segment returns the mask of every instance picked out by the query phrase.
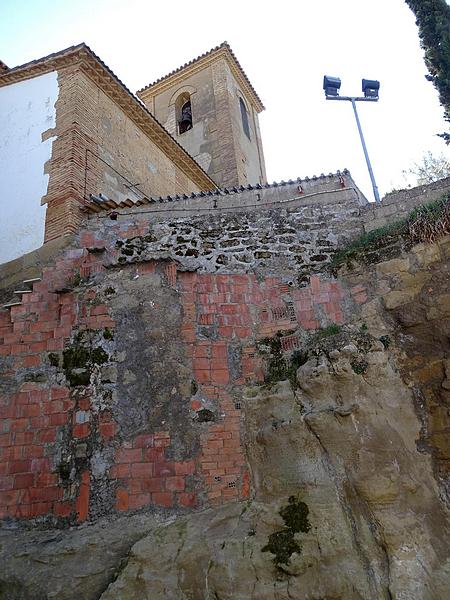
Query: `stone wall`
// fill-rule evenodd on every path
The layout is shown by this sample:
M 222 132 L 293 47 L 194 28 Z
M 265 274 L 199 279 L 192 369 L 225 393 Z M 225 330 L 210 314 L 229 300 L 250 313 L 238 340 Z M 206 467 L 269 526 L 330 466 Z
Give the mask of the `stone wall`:
M 154 213 L 154 221 L 165 221 L 173 217 L 199 217 L 203 215 L 248 213 L 249 215 L 271 209 L 273 215 L 284 212 L 298 212 L 300 208 L 314 212 L 319 218 L 319 228 L 325 237 L 328 233 L 327 215 L 320 221 L 320 214 L 333 214 L 336 221 L 341 221 L 340 230 L 347 233 L 344 237 L 349 239 L 360 233 L 370 231 L 406 217 L 415 208 L 438 199 L 450 191 L 450 179 L 446 178 L 431 184 L 393 193 L 384 198 L 381 203 L 368 202 L 356 185 L 348 170 L 334 174 L 316 176 L 309 178 L 277 182 L 270 184 L 250 186 L 235 186 L 207 193 L 172 195 L 165 197 L 144 199 L 136 204 L 133 200 L 121 202 L 112 201 L 102 206 L 97 204 L 88 208 L 90 213 L 125 208 L 117 214 L 131 214 L 129 210 L 133 206 L 133 215 Z M 349 208 L 361 226 L 355 232 L 355 219 L 347 221 Z M 308 230 L 308 222 L 304 226 Z
M 372 318 L 382 297 L 388 311 L 426 291 L 430 261 L 440 266 L 444 258 L 424 247 L 407 267 L 380 268 L 374 284 L 365 272 L 336 280 L 325 270 L 336 246 L 362 230 L 354 197 L 342 204 L 319 204 L 314 207 L 296 206 L 273 213 L 269 210 L 235 215 L 154 222 L 152 213 L 123 214 L 117 219 L 96 217 L 54 263 L 44 268 L 41 281 L 34 283 L 29 293 L 22 292 L 22 302 L 1 313 L 2 419 L 2 516 L 16 518 L 44 517 L 72 522 L 151 505 L 201 507 L 248 497 L 250 481 L 242 443 L 241 386 L 264 381 L 264 368 L 256 343 L 283 330 L 281 349 L 289 353 L 302 347 L 299 333 Z M 428 320 L 446 315 L 448 293 L 436 283 L 438 312 L 431 310 Z M 346 209 L 345 228 L 341 218 Z
M 310 273 L 322 271 L 330 262 L 337 248 L 364 232 L 360 209 L 365 203 L 349 174 L 345 173 L 307 180 L 216 195 L 199 194 L 194 198 L 175 200 L 171 197 L 163 202 L 146 203 L 138 207 L 114 211 L 112 220 L 105 214 L 91 215 L 88 228 L 96 232 L 100 226 L 108 240 L 115 236 L 118 224 L 135 222 L 135 229 L 146 233 L 117 243 L 120 263 L 132 262 L 138 259 L 172 258 L 188 268 L 209 272 L 257 272 L 261 269 L 276 274 L 282 270 L 287 281 L 295 284 L 304 281 Z
M 448 177 L 429 184 L 390 193 L 382 199 L 382 203 L 378 206 L 372 203 L 367 206 L 364 212 L 365 229 L 368 231 L 381 227 L 393 221 L 407 216 L 410 211 L 419 206 L 437 199 L 446 193 L 450 193 L 450 177 Z

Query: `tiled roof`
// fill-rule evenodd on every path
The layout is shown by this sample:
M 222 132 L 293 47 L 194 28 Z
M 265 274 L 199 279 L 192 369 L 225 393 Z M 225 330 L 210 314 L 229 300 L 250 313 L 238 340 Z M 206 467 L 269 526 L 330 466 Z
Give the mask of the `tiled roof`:
M 81 44 L 74 45 L 57 52 L 48 55 L 38 59 L 36 59 L 9 69 L 7 75 L 9 76 L 14 73 L 23 70 L 27 70 L 36 65 L 39 65 L 57 58 L 68 55 L 82 49 L 83 48 L 87 48 L 91 52 L 92 52 L 85 43 L 79 43 Z
M 222 50 L 226 50 L 236 65 L 240 73 L 246 82 L 259 104 L 262 111 L 264 109 L 264 105 L 256 92 L 244 70 L 237 59 L 228 42 L 224 41 L 219 45 L 195 58 L 160 78 L 137 91 L 138 96 L 139 95 L 154 86 L 168 79 L 174 75 L 202 60 L 209 57 Z
M 320 176 L 305 177 L 292 180 L 261 184 L 223 188 L 205 192 L 193 192 L 190 194 L 182 194 L 154 197 L 144 197 L 138 200 L 127 199 L 123 201 L 119 202 L 109 199 L 105 200 L 98 198 L 92 197 L 89 203 L 83 207 L 84 212 L 92 213 L 96 213 L 111 209 L 128 208 L 159 203 L 167 203 L 198 198 L 200 197 L 223 196 L 231 195 L 253 190 L 261 190 L 271 188 L 283 187 L 289 185 L 298 185 L 302 183 L 313 182 L 326 179 L 332 177 L 338 177 L 351 174 L 348 170 L 344 168 L 343 172 L 339 171 L 326 175 L 322 173 Z
M 9 70 L 8 66 L 2 61 L 0 59 L 0 72 L 3 72 Z

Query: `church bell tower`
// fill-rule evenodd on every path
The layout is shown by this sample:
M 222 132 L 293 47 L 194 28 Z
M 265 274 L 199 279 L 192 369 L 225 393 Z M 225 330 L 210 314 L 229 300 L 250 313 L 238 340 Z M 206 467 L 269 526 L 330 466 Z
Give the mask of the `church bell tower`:
M 152 113 L 178 142 L 203 168 L 219 187 L 231 187 L 266 182 L 265 164 L 257 115 L 265 108 L 228 44 L 224 43 L 137 92 L 138 96 Z

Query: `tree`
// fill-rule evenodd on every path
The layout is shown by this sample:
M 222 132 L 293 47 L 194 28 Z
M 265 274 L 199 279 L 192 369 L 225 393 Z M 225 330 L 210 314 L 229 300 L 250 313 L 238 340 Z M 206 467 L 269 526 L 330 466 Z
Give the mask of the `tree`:
M 442 154 L 435 156 L 429 150 L 423 157 L 421 163 L 414 163 L 410 169 L 403 171 L 404 177 L 413 176 L 416 180 L 416 185 L 421 185 L 428 184 L 443 178 L 450 176 L 450 161 Z
M 416 25 L 418 26 L 421 45 L 425 52 L 424 60 L 429 72 L 427 79 L 432 81 L 438 91 L 440 102 L 444 108 L 444 118 L 450 124 L 450 7 L 445 0 L 404 0 L 416 16 Z M 440 134 L 444 139 L 446 143 L 450 145 L 450 132 Z

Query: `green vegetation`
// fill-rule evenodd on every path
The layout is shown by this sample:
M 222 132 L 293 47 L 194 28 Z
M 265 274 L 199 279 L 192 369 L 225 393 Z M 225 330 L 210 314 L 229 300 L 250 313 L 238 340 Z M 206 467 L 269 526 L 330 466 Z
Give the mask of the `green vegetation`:
M 364 234 L 334 255 L 330 267 L 334 272 L 345 263 L 349 268 L 354 260 L 367 264 L 380 261 L 383 249 L 397 247 L 399 251 L 403 248 L 408 247 L 415 243 L 424 242 L 432 242 L 450 231 L 450 195 L 443 195 L 442 197 L 411 211 L 407 217 Z
M 94 364 L 103 364 L 108 361 L 109 357 L 107 353 L 100 346 L 95 348 L 94 347 L 91 351 L 90 356 L 90 362 Z
M 368 367 L 369 366 L 367 361 L 363 360 L 355 360 L 351 362 L 351 366 L 354 372 L 361 375 L 365 373 Z
M 445 234 L 450 232 L 450 195 L 444 195 L 439 199 L 413 210 L 408 217 L 407 222 L 410 236 L 413 242 L 432 242 Z
M 41 383 L 45 383 L 47 380 L 45 373 L 39 372 L 35 373 L 29 373 L 25 374 L 24 381 L 30 382 Z
M 391 244 L 396 242 L 400 236 L 405 235 L 407 231 L 405 225 L 405 221 L 401 220 L 371 231 L 362 235 L 347 246 L 338 251 L 334 256 L 330 264 L 330 269 L 334 270 L 346 263 L 350 268 L 353 260 L 361 260 L 367 263 L 376 262 L 378 258 L 377 250 Z
M 391 343 L 391 339 L 389 335 L 384 335 L 379 338 L 385 349 L 388 349 Z
M 444 108 L 444 119 L 450 123 L 450 7 L 445 0 L 404 0 L 415 15 L 420 37 L 421 45 L 425 52 L 425 63 L 429 72 L 428 78 L 434 85 L 438 91 L 441 104 Z M 450 133 L 446 132 L 439 135 L 449 144 L 450 142 Z
M 51 365 L 55 367 L 59 367 L 59 355 L 56 353 L 51 352 L 48 354 L 48 358 Z
M 78 287 L 81 283 L 82 279 L 80 274 L 79 272 L 75 274 L 74 274 L 70 281 L 68 283 L 68 288 L 73 288 Z
M 112 330 L 106 327 L 103 332 L 103 338 L 106 340 L 112 340 L 114 339 L 114 335 Z
M 289 359 L 284 356 L 281 344 L 281 338 L 285 335 L 289 335 L 289 332 L 278 332 L 275 336 L 262 339 L 257 344 L 258 351 L 266 357 L 267 361 L 267 371 L 265 377 L 265 382 L 270 383 L 288 379 L 294 388 L 297 386 L 296 377 L 297 369 L 307 361 L 307 353 L 299 351 L 294 351 Z
M 434 155 L 429 151 L 423 155 L 421 162 L 416 162 L 407 170 L 401 171 L 406 178 L 408 175 L 414 177 L 416 182 L 415 185 L 425 185 L 450 176 L 450 163 L 442 153 L 439 155 Z
M 279 512 L 286 526 L 281 530 L 270 535 L 268 542 L 262 549 L 262 552 L 270 552 L 274 555 L 273 562 L 278 569 L 283 564 L 288 565 L 291 557 L 294 552 L 299 554 L 302 548 L 300 542 L 295 538 L 295 534 L 302 533 L 307 533 L 310 529 L 310 524 L 308 520 L 309 509 L 307 505 L 292 495 L 288 501 L 288 505 L 282 508 Z
M 315 335 L 318 339 L 336 335 L 340 333 L 342 329 L 342 327 L 337 324 L 333 323 L 328 326 L 317 331 Z
M 63 367 L 66 377 L 72 387 L 89 385 L 91 374 L 95 365 L 103 364 L 109 360 L 109 356 L 100 346 L 92 347 L 92 332 L 88 330 L 77 333 L 75 337 L 72 346 L 63 351 Z

